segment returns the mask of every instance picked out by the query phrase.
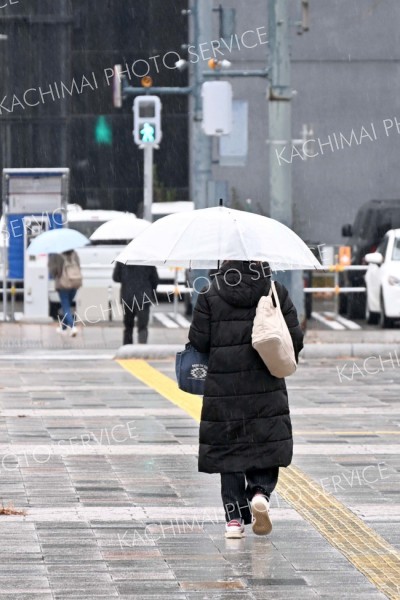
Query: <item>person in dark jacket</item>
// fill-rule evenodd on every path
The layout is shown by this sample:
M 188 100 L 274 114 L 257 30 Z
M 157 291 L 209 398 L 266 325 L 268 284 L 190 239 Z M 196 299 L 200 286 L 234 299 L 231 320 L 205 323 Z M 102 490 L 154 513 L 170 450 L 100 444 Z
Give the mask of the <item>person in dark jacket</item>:
M 189 336 L 190 343 L 200 352 L 209 352 L 209 364 L 202 409 L 199 440 L 199 472 L 221 473 L 221 493 L 227 522 L 225 535 L 229 538 L 244 536 L 244 525 L 252 522 L 254 533 L 262 535 L 269 533 L 272 528 L 269 516 L 269 498 L 278 481 L 279 467 L 286 467 L 291 463 L 293 447 L 291 422 L 285 380 L 272 376 L 251 343 L 251 335 L 257 304 L 262 295 L 268 295 L 271 285 L 271 277 L 268 263 L 237 261 L 225 261 L 210 285 L 200 294 L 194 310 Z M 296 359 L 303 346 L 303 334 L 298 321 L 296 310 L 284 286 L 275 282 L 282 312 L 292 338 Z
M 123 319 L 124 325 L 123 344 L 133 344 L 133 331 L 135 320 L 137 318 L 138 336 L 138 341 L 141 345 L 147 343 L 148 335 L 148 325 L 150 313 L 150 306 L 158 285 L 159 280 L 156 267 L 147 266 L 125 265 L 119 262 L 116 262 L 113 274 L 113 281 L 121 283 L 121 300 L 123 308 Z

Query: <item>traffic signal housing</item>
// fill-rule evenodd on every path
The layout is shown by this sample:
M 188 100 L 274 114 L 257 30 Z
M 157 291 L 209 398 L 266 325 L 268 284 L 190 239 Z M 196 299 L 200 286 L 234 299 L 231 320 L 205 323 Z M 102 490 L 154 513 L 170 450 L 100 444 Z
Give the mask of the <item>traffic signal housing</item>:
M 161 120 L 161 113 L 162 105 L 159 96 L 143 95 L 135 98 L 133 106 L 134 124 L 133 134 L 135 143 L 140 146 L 148 144 L 158 145 L 162 139 Z

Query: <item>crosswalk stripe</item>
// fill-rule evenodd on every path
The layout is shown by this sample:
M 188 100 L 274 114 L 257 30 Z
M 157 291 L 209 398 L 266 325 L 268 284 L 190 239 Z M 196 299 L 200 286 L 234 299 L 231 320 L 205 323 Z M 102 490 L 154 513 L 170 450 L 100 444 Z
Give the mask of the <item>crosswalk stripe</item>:
M 157 312 L 153 314 L 154 318 L 160 322 L 160 323 L 166 327 L 171 329 L 174 328 L 179 328 L 179 325 L 174 321 L 169 318 L 165 313 Z
M 313 311 L 311 315 L 314 319 L 322 323 L 328 327 L 335 330 L 345 330 L 345 327 L 340 323 L 334 320 L 330 320 L 319 313 Z
M 168 316 L 176 322 L 180 327 L 184 328 L 188 328 L 190 327 L 190 323 L 183 315 L 179 314 L 175 314 L 171 312 L 167 314 L 169 315 Z
M 340 315 L 335 315 L 335 313 L 331 312 L 324 312 L 325 315 L 336 320 L 347 328 L 351 330 L 360 330 L 361 326 L 354 322 L 354 321 L 347 319 Z

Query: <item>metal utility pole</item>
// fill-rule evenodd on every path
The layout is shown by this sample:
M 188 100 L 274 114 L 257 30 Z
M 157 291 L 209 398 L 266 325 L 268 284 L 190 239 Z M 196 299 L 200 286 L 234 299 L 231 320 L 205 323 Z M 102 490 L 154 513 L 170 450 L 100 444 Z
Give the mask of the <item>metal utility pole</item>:
M 291 101 L 292 97 L 289 40 L 289 21 L 288 0 L 268 0 L 268 19 L 270 58 L 269 65 L 269 78 L 270 84 L 269 91 L 268 112 L 269 132 L 270 216 L 291 228 L 293 224 L 292 189 L 292 177 L 291 164 L 280 165 L 275 151 L 281 151 L 286 144 L 291 144 L 292 137 L 291 128 Z M 278 277 L 288 289 L 290 295 L 297 309 L 300 323 L 304 318 L 304 297 L 302 277 L 302 271 L 287 271 Z
M 200 58 L 197 62 L 190 65 L 192 92 L 189 103 L 191 119 L 190 127 L 191 131 L 190 162 L 190 188 L 191 192 L 190 196 L 194 201 L 196 209 L 209 207 L 209 183 L 212 179 L 212 137 L 205 135 L 202 129 L 202 105 L 201 90 L 204 79 L 203 73 L 205 66 L 204 61 Z M 208 42 L 212 39 L 212 0 L 190 0 L 189 6 L 192 17 L 190 36 L 198 52 L 199 43 Z
M 58 4 L 58 9 L 60 17 L 65 23 L 62 28 L 60 34 L 60 63 L 59 65 L 61 81 L 70 81 L 72 69 L 71 65 L 72 59 L 71 45 L 72 43 L 72 26 L 73 20 L 71 3 L 67 0 L 62 0 Z M 60 153 L 59 163 L 63 166 L 67 166 L 69 162 L 70 152 L 69 143 L 70 145 L 70 138 L 68 134 L 68 119 L 71 109 L 67 102 L 61 102 L 60 107 L 61 125 L 58 130 Z
M 292 222 L 292 179 L 290 165 L 281 166 L 277 159 L 276 150 L 280 151 L 286 145 L 291 143 L 291 99 L 292 95 L 290 58 L 289 51 L 289 29 L 287 0 L 269 0 L 269 18 L 268 22 L 269 30 L 270 66 L 269 79 L 270 83 L 268 109 L 269 130 L 270 174 L 270 206 L 271 216 L 291 228 Z
M 202 98 L 201 94 L 205 67 L 204 61 L 200 59 L 195 63 L 189 65 L 190 71 L 190 81 L 192 92 L 189 97 L 190 131 L 189 161 L 190 171 L 190 196 L 194 203 L 195 209 L 207 208 L 209 204 L 209 188 L 212 177 L 212 137 L 205 134 L 202 128 Z M 208 42 L 212 39 L 212 14 L 213 5 L 212 0 L 189 0 L 189 7 L 191 16 L 189 34 L 197 52 L 201 43 Z M 193 280 L 209 275 L 207 270 L 196 269 L 190 272 Z M 191 300 L 193 309 L 197 301 L 199 290 L 194 289 Z

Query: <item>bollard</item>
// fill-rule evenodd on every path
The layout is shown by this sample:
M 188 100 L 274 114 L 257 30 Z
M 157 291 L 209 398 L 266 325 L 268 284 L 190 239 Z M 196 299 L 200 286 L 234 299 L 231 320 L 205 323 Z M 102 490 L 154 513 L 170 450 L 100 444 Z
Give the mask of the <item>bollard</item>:
M 174 317 L 176 317 L 178 312 L 178 297 L 180 293 L 179 291 L 178 274 L 178 268 L 175 269 L 174 286 Z
M 12 322 L 15 322 L 15 306 L 16 288 L 14 280 L 13 282 L 12 280 L 10 289 L 11 303 L 11 314 L 10 318 Z

